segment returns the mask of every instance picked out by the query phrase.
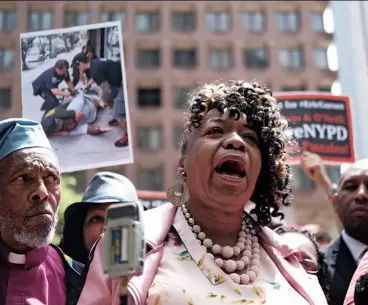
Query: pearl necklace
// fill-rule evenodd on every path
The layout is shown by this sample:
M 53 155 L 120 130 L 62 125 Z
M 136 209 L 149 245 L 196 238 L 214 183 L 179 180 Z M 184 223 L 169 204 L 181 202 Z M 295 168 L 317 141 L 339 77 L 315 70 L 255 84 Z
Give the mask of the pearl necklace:
M 254 282 L 258 275 L 260 270 L 260 247 L 258 242 L 258 238 L 254 229 L 252 221 L 244 216 L 243 217 L 241 230 L 238 235 L 238 240 L 235 246 L 226 246 L 222 247 L 217 244 L 213 244 L 212 239 L 206 238 L 206 234 L 202 232 L 200 226 L 196 225 L 188 210 L 187 205 L 183 204 L 181 208 L 189 226 L 191 227 L 193 233 L 199 244 L 204 246 L 206 250 L 206 255 L 214 260 L 219 267 L 226 272 L 232 281 L 237 284 L 243 284 L 245 285 Z M 241 254 L 242 251 L 242 257 L 238 260 L 230 259 Z M 246 268 L 246 272 L 240 275 L 234 272 L 237 271 L 242 271 Z M 223 257 L 215 259 L 215 255 L 219 255 Z

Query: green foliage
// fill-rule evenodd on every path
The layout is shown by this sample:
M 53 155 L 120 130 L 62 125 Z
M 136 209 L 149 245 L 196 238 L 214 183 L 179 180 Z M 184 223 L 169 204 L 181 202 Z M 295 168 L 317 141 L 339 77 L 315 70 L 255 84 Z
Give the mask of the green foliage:
M 83 194 L 76 191 L 77 180 L 73 175 L 64 174 L 61 178 L 61 182 L 62 190 L 61 199 L 59 204 L 58 215 L 59 219 L 53 243 L 57 245 L 59 244 L 62 231 L 64 224 L 64 213 L 67 207 L 73 203 L 81 200 Z

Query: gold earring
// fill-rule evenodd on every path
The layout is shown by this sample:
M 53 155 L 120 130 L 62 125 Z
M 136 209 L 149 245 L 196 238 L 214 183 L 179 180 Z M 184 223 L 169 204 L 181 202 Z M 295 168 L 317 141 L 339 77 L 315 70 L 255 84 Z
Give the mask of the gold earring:
M 174 205 L 179 207 L 185 203 L 189 200 L 189 190 L 186 183 L 180 175 L 178 175 L 178 177 L 176 181 L 171 185 L 170 186 L 167 191 L 167 197 L 168 201 Z

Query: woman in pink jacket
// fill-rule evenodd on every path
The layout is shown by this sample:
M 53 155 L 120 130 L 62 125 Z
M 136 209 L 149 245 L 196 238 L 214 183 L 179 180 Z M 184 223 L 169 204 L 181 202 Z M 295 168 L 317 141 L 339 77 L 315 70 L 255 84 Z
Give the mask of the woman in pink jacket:
M 326 300 L 316 277 L 305 272 L 299 261 L 301 257 L 299 252 L 291 249 L 280 242 L 280 238 L 267 227 L 273 217 L 281 217 L 279 210 L 280 205 L 288 205 L 290 197 L 290 170 L 286 150 L 289 141 L 284 132 L 288 124 L 277 108 L 277 102 L 268 89 L 256 83 L 238 81 L 227 84 L 217 83 L 205 85 L 193 93 L 188 102 L 189 118 L 185 125 L 181 159 L 179 164 L 177 181 L 167 190 L 169 204 L 145 212 L 144 224 L 146 241 L 151 250 L 147 253 L 143 275 L 130 279 L 128 287 L 131 295 L 130 304 L 144 305 L 231 304 L 309 305 L 327 305 Z M 102 240 L 97 245 L 93 260 L 78 304 L 83 305 L 119 304 L 118 281 L 104 277 L 102 267 Z M 256 204 L 250 214 L 243 211 L 250 200 Z

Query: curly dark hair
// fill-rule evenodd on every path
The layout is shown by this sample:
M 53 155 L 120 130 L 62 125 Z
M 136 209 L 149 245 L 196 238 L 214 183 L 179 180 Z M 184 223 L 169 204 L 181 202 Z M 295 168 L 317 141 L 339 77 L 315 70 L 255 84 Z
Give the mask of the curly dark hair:
M 328 304 L 331 304 L 330 292 L 331 288 L 331 282 L 328 270 L 328 267 L 325 261 L 325 256 L 323 252 L 322 252 L 316 239 L 309 231 L 295 228 L 296 227 L 280 227 L 275 230 L 275 232 L 280 235 L 286 233 L 300 233 L 305 235 L 309 239 L 310 239 L 313 244 L 317 254 L 317 258 L 318 268 L 317 277 L 320 285 L 324 293 L 327 300 Z
M 288 156 L 286 150 L 287 143 L 293 141 L 286 137 L 284 132 L 288 125 L 286 119 L 281 115 L 277 106 L 277 102 L 268 88 L 256 82 L 250 83 L 242 81 L 232 81 L 228 84 L 218 82 L 205 85 L 193 91 L 189 98 L 188 105 L 190 118 L 184 127 L 184 136 L 182 144 L 182 153 L 185 154 L 187 143 L 186 134 L 194 128 L 198 128 L 204 115 L 213 109 L 217 109 L 221 113 L 226 112 L 233 119 L 238 120 L 242 114 L 246 115 L 248 125 L 257 133 L 259 140 L 259 146 L 261 153 L 261 170 L 251 200 L 255 203 L 255 207 L 250 213 L 257 215 L 257 221 L 262 225 L 268 225 L 271 221 L 271 217 L 277 217 L 284 218 L 283 213 L 279 212 L 280 205 L 289 205 L 291 201 L 291 189 L 289 185 L 291 174 L 291 168 L 288 162 Z

